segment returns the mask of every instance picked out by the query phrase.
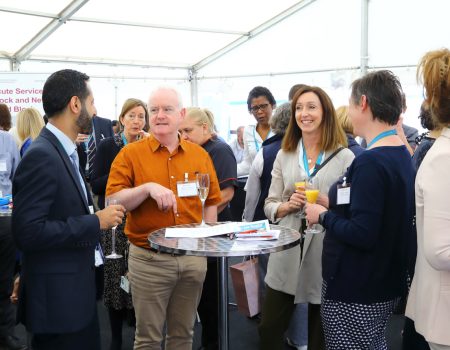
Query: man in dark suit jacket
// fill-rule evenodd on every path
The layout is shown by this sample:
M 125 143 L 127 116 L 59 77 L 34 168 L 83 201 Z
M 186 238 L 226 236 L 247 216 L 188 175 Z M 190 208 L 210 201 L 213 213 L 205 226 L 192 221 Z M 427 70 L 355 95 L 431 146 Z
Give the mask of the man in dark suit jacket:
M 111 120 L 94 115 L 92 119 L 92 126 L 87 130 L 82 130 L 80 134 L 77 139 L 78 143 L 77 151 L 79 156 L 80 162 L 80 166 L 85 172 L 86 177 L 88 182 L 90 181 L 89 175 L 86 168 L 87 162 L 87 147 L 86 142 L 79 142 L 82 141 L 87 141 L 91 133 L 94 140 L 95 146 L 94 154 L 98 146 L 101 141 L 106 138 L 114 136 Z
M 121 205 L 111 206 L 94 214 L 91 199 L 79 167 L 75 141 L 80 130 L 90 125 L 95 109 L 87 75 L 73 70 L 62 70 L 51 75 L 44 84 L 42 100 L 49 122 L 32 144 L 19 165 L 13 181 L 13 191 L 14 205 L 12 221 L 14 239 L 22 253 L 23 266 L 20 284 L 19 319 L 33 335 L 32 342 L 34 350 L 68 349 L 100 349 L 98 320 L 96 310 L 94 264 L 94 248 L 99 239 L 100 229 L 108 229 L 122 221 L 124 209 Z

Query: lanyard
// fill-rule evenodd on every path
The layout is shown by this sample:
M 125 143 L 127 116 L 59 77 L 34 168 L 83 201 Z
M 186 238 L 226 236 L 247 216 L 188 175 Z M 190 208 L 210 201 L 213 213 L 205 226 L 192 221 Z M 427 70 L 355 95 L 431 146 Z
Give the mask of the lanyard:
M 260 146 L 258 141 L 256 137 L 256 125 L 255 128 L 253 130 L 253 135 L 256 151 L 258 153 L 260 148 L 262 147 Z M 267 133 L 266 139 L 272 136 L 272 131 L 270 128 L 268 135 Z M 263 140 L 264 142 L 265 140 L 265 139 Z
M 121 135 L 122 140 L 124 144 L 124 146 L 126 146 L 128 142 L 127 141 L 123 133 Z
M 307 157 L 305 148 L 303 142 L 303 140 L 301 140 L 302 147 L 303 153 L 303 163 L 304 169 L 308 177 L 308 179 L 311 175 L 310 171 Z M 316 165 L 320 165 L 322 163 L 323 153 L 324 155 L 323 151 L 321 151 L 317 159 L 316 163 L 312 169 L 312 172 L 314 172 Z M 300 155 L 299 157 L 299 165 L 300 163 Z
M 397 135 L 397 131 L 394 129 L 390 130 L 387 130 L 379 134 L 367 145 L 367 149 L 369 149 L 373 144 L 382 139 L 389 136 L 393 135 Z

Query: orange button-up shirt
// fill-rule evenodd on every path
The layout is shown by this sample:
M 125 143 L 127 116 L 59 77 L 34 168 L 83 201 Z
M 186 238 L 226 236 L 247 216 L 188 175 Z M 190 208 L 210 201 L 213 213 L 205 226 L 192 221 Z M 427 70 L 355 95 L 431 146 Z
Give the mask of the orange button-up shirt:
M 150 182 L 155 182 L 173 191 L 177 199 L 178 215 L 174 214 L 172 210 L 165 212 L 159 210 L 156 202 L 153 198 L 149 197 L 133 210 L 127 213 L 125 232 L 130 242 L 138 246 L 149 248 L 147 238 L 150 233 L 158 229 L 175 225 L 200 222 L 202 213 L 201 202 L 198 196 L 182 197 L 177 197 L 177 181 L 184 181 L 187 172 L 189 181 L 195 181 L 197 173 L 208 173 L 210 177 L 210 190 L 204 206 L 218 205 L 221 201 L 221 193 L 213 164 L 208 154 L 202 147 L 181 139 L 179 146 L 170 154 L 167 148 L 161 145 L 155 137 L 151 136 L 142 140 L 130 144 L 123 148 L 116 157 L 111 167 L 106 190 L 106 197 L 124 189 L 132 188 Z

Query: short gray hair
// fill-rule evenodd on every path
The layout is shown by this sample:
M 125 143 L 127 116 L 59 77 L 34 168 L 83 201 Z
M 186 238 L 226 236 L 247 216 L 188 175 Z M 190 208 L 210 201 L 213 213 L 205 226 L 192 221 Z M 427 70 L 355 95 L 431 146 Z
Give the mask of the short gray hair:
M 275 134 L 284 135 L 285 133 L 291 117 L 291 105 L 289 102 L 285 102 L 287 103 L 284 103 L 278 107 L 276 109 L 273 116 L 270 120 L 270 125 L 272 129 Z

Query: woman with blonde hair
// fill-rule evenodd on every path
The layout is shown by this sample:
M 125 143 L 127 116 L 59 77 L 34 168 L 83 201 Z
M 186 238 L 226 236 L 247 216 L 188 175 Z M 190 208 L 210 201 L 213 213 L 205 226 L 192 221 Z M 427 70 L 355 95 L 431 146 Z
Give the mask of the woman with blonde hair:
M 405 314 L 414 321 L 417 332 L 424 336 L 432 350 L 450 350 L 450 334 L 449 330 L 450 316 L 450 214 L 448 203 L 448 193 L 450 193 L 450 58 L 450 50 L 445 49 L 428 52 L 421 60 L 417 72 L 418 77 L 422 80 L 425 90 L 425 98 L 435 122 L 443 127 L 442 132 L 426 155 L 417 173 L 415 184 L 416 218 L 417 236 L 417 256 L 414 276 Z
M 37 109 L 32 107 L 21 110 L 17 115 L 17 132 L 21 142 L 20 152 L 21 158 L 25 152 L 31 144 L 34 139 L 38 136 L 42 129 L 45 125 L 43 117 Z
M 355 157 L 362 153 L 364 150 L 364 148 L 360 146 L 354 137 L 353 126 L 348 114 L 348 106 L 344 105 L 337 108 L 336 111 L 337 118 L 340 124 L 347 136 L 348 148 L 354 153 Z
M 218 205 L 218 221 L 232 221 L 231 210 L 228 205 L 234 195 L 235 187 L 237 184 L 237 166 L 235 157 L 231 148 L 228 144 L 220 140 L 216 135 L 214 131 L 214 117 L 211 111 L 204 108 L 192 107 L 186 109 L 186 115 L 179 127 L 179 132 L 184 139 L 202 146 L 209 154 L 213 162 L 219 182 L 221 192 L 222 200 Z M 201 299 L 198 308 L 199 315 L 202 323 L 202 346 L 206 349 L 218 349 L 218 310 L 217 306 L 218 294 L 218 263 L 216 258 L 208 258 L 207 271 L 205 279 Z

